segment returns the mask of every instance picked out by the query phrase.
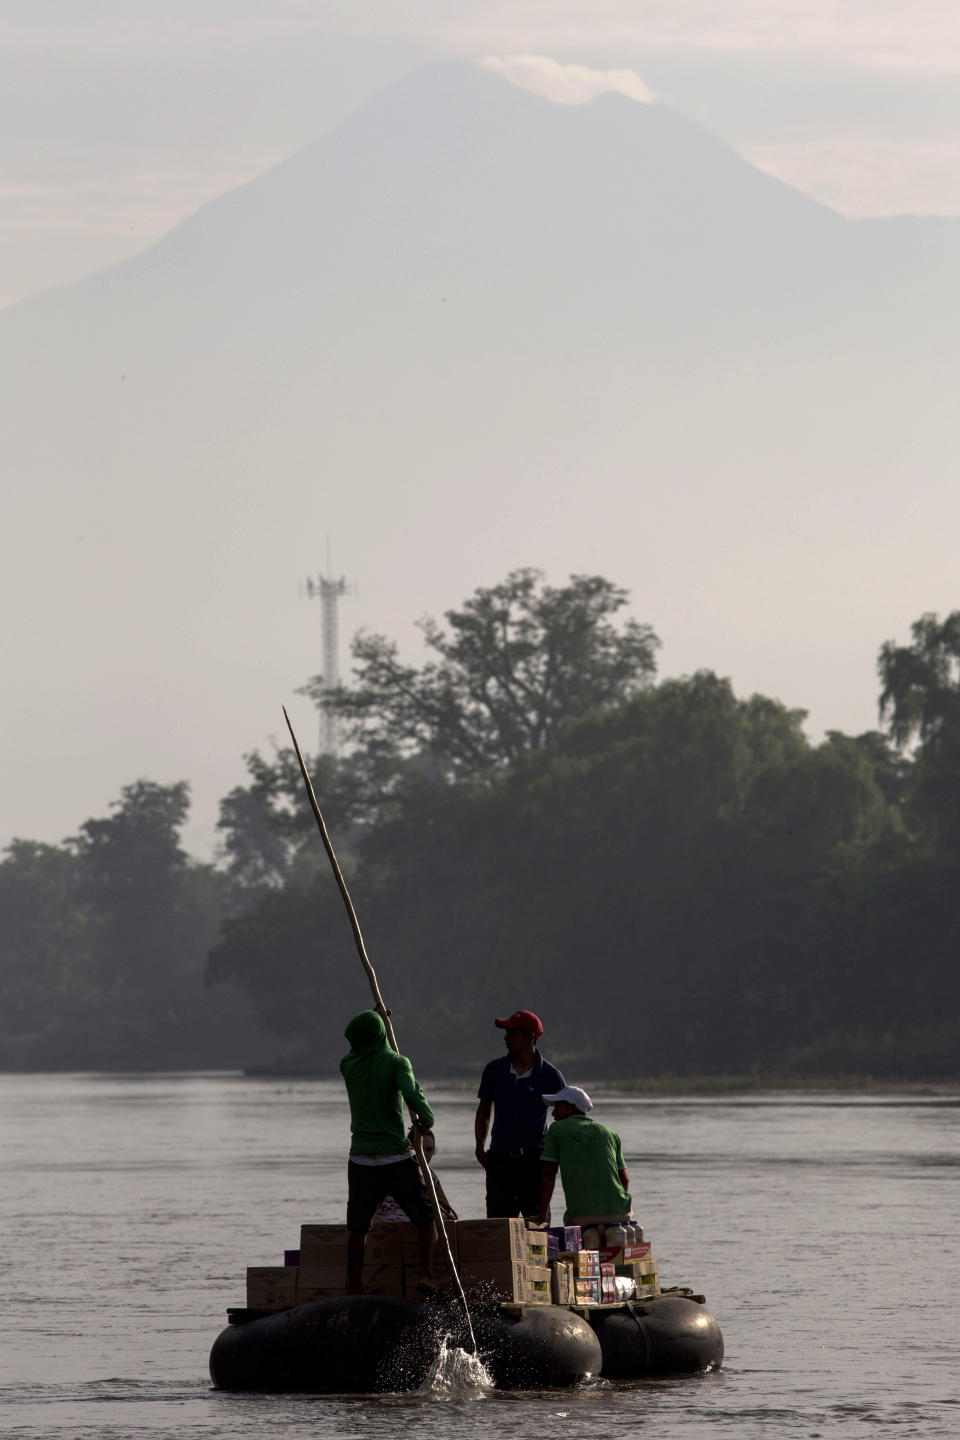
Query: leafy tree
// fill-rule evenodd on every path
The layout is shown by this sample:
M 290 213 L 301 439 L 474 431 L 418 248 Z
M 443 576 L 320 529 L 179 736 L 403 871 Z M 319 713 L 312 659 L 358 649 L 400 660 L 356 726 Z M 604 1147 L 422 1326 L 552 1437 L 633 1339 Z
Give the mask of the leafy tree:
M 75 855 L 60 847 L 17 838 L 6 849 L 0 868 L 0 1055 L 5 1064 L 54 1064 L 65 1033 L 82 1022 L 96 996 L 90 981 L 93 928 L 91 907 L 81 899 L 79 868 Z
M 885 642 L 880 651 L 878 666 L 882 687 L 879 709 L 882 718 L 887 717 L 891 736 L 901 750 L 917 740 L 928 750 L 960 741 L 960 612 L 952 612 L 941 622 L 935 614 L 926 613 L 911 626 L 912 644 L 898 647 L 893 641 Z
M 251 783 L 236 787 L 221 801 L 217 827 L 222 837 L 219 858 L 231 883 L 231 909 L 237 913 L 294 880 L 304 882 L 314 877 L 322 859 L 315 822 L 305 798 L 302 778 L 293 748 L 276 748 L 272 760 L 255 751 L 244 757 Z M 322 795 L 325 819 L 336 833 L 338 854 L 348 861 L 360 834 L 371 827 L 395 801 L 401 765 L 356 754 L 340 760 L 326 754 L 306 759 L 316 792 Z
M 477 589 L 461 609 L 446 612 L 447 629 L 428 618 L 419 624 L 427 646 L 438 658 L 418 667 L 400 661 L 395 643 L 380 635 L 360 635 L 354 642 L 356 685 L 329 691 L 321 677 L 314 677 L 304 689 L 318 704 L 331 704 L 349 726 L 353 741 L 367 756 L 422 756 L 447 776 L 474 777 L 508 766 L 526 752 L 548 746 L 563 722 L 596 706 L 616 704 L 649 683 L 655 669 L 656 637 L 649 627 L 628 619 L 619 629 L 612 620 L 627 602 L 627 592 L 598 576 L 573 576 L 566 587 L 549 587 L 535 569 L 513 571 L 500 585 Z
M 92 978 L 97 1000 L 96 1018 L 72 1042 L 80 1064 L 184 1066 L 238 1062 L 242 1046 L 256 1047 L 257 1037 L 249 1017 L 249 1006 L 228 988 L 214 994 L 204 984 L 205 956 L 214 941 L 226 907 L 227 881 L 213 867 L 192 861 L 181 845 L 180 833 L 189 811 L 189 786 L 184 782 L 164 786 L 144 779 L 125 786 L 108 816 L 87 820 L 69 845 L 78 867 L 80 894 L 92 915 Z
M 943 620 L 928 612 L 911 626 L 912 643 L 901 647 L 888 640 L 881 648 L 877 667 L 881 681 L 880 713 L 887 721 L 891 738 L 901 752 L 911 751 L 912 764 L 905 790 L 907 807 L 919 837 L 960 863 L 960 612 L 952 612 Z
M 153 985 L 181 969 L 186 925 L 181 892 L 189 861 L 178 836 L 189 812 L 189 787 L 186 781 L 167 786 L 140 779 L 124 788 L 109 817 L 86 820 L 72 843 L 81 865 L 84 894 L 99 915 L 101 928 L 100 951 L 103 980 L 141 983 L 149 975 Z
M 293 750 L 277 748 L 272 762 L 255 750 L 244 757 L 250 780 L 249 785 L 235 787 L 221 802 L 217 828 L 222 834 L 221 859 L 242 903 L 280 887 L 289 877 L 299 849 L 313 824 L 305 809 L 302 780 Z M 320 758 L 316 769 L 311 767 L 315 783 L 326 793 L 330 777 Z
M 345 762 L 327 764 L 320 790 L 323 807 L 342 806 L 335 838 L 349 834 L 349 878 L 371 955 L 380 961 L 405 1043 L 428 1064 L 472 1070 L 489 1053 L 492 1014 L 532 1002 L 547 1018 L 550 1053 L 581 1075 L 823 1067 L 851 1069 L 872 1055 L 883 1068 L 945 1064 L 960 1000 L 960 894 L 950 833 L 956 659 L 950 627 L 915 629 L 913 654 L 886 647 L 884 709 L 892 734 L 830 735 L 816 746 L 803 733 L 804 714 L 763 696 L 738 699 L 729 683 L 707 672 L 652 685 L 654 637 L 647 631 L 618 671 L 599 663 L 579 691 L 563 626 L 557 623 L 558 669 L 572 685 L 551 690 L 539 638 L 549 628 L 537 605 L 545 592 L 535 572 L 520 572 L 424 631 L 435 657 L 419 668 L 402 664 L 382 636 L 359 643 L 358 684 L 335 697 L 358 745 Z M 252 780 L 289 851 L 268 885 L 245 914 L 234 916 L 210 959 L 211 974 L 244 985 L 273 1029 L 310 1048 L 321 1068 L 339 1053 L 343 1011 L 366 1000 L 340 903 L 329 875 L 305 875 L 306 856 L 318 854 L 292 759 L 286 754 Z M 613 652 L 626 634 L 611 624 L 624 593 L 597 581 L 596 610 Z M 577 576 L 563 594 L 583 598 Z

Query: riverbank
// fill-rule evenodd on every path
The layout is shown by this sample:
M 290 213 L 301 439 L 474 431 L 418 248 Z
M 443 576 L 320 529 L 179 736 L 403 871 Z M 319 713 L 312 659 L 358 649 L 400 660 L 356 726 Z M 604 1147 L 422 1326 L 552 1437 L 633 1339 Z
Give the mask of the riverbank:
M 786 1075 L 773 1073 L 721 1075 L 667 1075 L 595 1082 L 605 1090 L 632 1095 L 667 1096 L 678 1095 L 728 1095 L 754 1093 L 832 1092 L 916 1096 L 940 1094 L 960 1095 L 960 1078 L 904 1079 L 866 1075 Z

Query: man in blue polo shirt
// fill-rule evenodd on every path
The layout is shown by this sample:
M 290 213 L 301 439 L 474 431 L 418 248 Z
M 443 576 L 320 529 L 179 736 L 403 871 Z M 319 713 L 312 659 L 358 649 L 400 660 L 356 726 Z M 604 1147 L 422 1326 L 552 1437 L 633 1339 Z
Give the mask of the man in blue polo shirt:
M 519 1010 L 507 1018 L 496 1018 L 495 1025 L 505 1031 L 506 1055 L 485 1065 L 478 1092 L 479 1102 L 475 1120 L 476 1158 L 486 1171 L 486 1210 L 488 1218 L 538 1214 L 540 1206 L 540 1159 L 546 1132 L 546 1112 L 542 1096 L 563 1089 L 564 1081 L 558 1069 L 540 1055 L 536 1045 L 544 1030 L 538 1016 L 527 1010 Z M 485 1148 L 492 1111 L 493 1125 L 489 1149 Z

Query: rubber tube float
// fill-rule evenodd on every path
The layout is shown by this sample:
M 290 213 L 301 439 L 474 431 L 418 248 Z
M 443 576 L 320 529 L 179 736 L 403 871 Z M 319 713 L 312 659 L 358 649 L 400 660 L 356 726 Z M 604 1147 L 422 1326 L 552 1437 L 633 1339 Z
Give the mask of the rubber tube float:
M 210 1374 L 217 1389 L 269 1393 L 370 1393 L 418 1389 L 423 1383 L 446 1335 L 456 1343 L 463 1312 L 455 1307 L 424 1305 L 387 1297 L 359 1296 L 317 1301 L 227 1327 L 215 1341 L 210 1358 Z M 601 1371 L 602 1355 L 598 1337 L 583 1317 L 562 1307 L 536 1306 L 516 1318 L 497 1312 L 476 1315 L 474 1323 L 478 1347 L 498 1389 L 564 1388 Z
M 642 1302 L 631 1302 L 619 1310 L 600 1309 L 589 1312 L 590 1322 L 600 1343 L 603 1357 L 601 1375 L 611 1379 L 633 1379 L 645 1376 L 701 1371 L 719 1367 L 723 1361 L 724 1341 L 719 1325 L 702 1304 L 686 1297 L 665 1295 Z

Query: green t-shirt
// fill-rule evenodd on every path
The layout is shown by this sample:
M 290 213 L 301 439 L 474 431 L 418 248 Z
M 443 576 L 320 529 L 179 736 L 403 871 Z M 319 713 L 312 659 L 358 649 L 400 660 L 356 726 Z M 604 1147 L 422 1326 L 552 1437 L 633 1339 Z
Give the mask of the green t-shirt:
M 382 1019 L 376 1012 L 366 1011 L 355 1017 L 346 1028 L 346 1036 L 351 1042 L 351 1052 L 342 1059 L 340 1067 L 347 1089 L 351 1115 L 351 1155 L 402 1155 L 410 1151 L 403 1115 L 403 1099 L 408 1102 L 412 1110 L 425 1125 L 432 1127 L 435 1116 L 414 1076 L 409 1060 L 390 1049 Z
M 632 1198 L 620 1182 L 619 1173 L 624 1167 L 620 1137 L 613 1131 L 582 1113 L 552 1122 L 547 1132 L 541 1160 L 558 1163 L 570 1224 L 581 1216 L 626 1215 L 631 1212 Z

